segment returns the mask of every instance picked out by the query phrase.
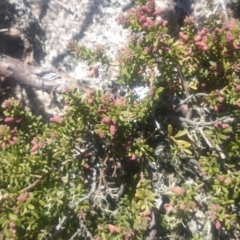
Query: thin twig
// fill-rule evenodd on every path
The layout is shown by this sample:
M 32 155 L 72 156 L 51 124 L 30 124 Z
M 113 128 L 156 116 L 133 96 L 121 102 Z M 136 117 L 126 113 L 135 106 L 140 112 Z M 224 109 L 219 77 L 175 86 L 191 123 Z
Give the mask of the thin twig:
M 7 29 L 0 29 L 0 32 L 6 32 L 10 30 Z
M 198 130 L 205 141 L 209 147 L 209 148 L 216 149 L 218 151 L 221 158 L 222 159 L 226 159 L 226 157 L 219 145 L 217 145 L 216 143 L 215 148 L 210 141 L 205 135 L 202 129 L 198 129 Z
M 183 100 L 182 100 L 178 106 L 175 107 L 177 107 L 188 102 L 188 101 L 194 97 L 203 96 L 209 96 L 209 94 L 203 93 L 195 93 L 197 94 L 192 94 L 187 97 Z
M 71 236 L 69 240 L 73 240 L 76 238 L 74 237 L 80 236 L 80 234 L 82 230 L 83 229 L 78 228 L 80 229 L 76 229 L 78 230 Z
M 225 20 L 228 26 L 229 24 L 229 20 L 227 12 L 226 5 L 224 0 L 220 0 L 220 6 L 221 4 L 223 15 L 224 13 Z
M 90 146 L 90 147 L 85 150 L 85 151 L 79 153 L 81 154 L 79 154 L 73 158 L 68 159 L 64 161 L 63 161 L 61 165 L 63 166 L 67 164 L 68 163 L 72 162 L 76 160 L 78 160 L 82 158 L 87 154 L 91 152 L 93 150 L 93 146 Z
M 189 95 L 188 85 L 187 81 L 184 75 L 180 66 L 178 65 L 177 64 L 177 69 L 182 82 L 182 85 L 184 89 L 187 100 L 188 99 L 187 102 L 187 107 L 188 107 L 187 109 L 186 118 L 190 119 L 192 118 L 193 106 L 191 99 L 191 98 L 187 98 L 189 97 L 190 93 Z M 175 109 L 177 109 L 176 107 Z
M 21 192 L 25 192 L 30 190 L 40 183 L 41 182 L 41 178 L 34 181 L 34 182 L 25 188 L 21 190 Z
M 90 239 L 92 239 L 92 235 L 86 226 L 81 219 L 79 222 L 80 228 L 78 228 L 76 232 L 71 236 L 69 240 L 73 240 L 77 238 L 75 237 L 79 237 L 81 236 L 81 232 L 84 231 L 85 231 L 87 236 L 86 237 Z
M 182 85 L 184 89 L 186 97 L 189 97 L 188 85 L 183 73 L 180 66 L 178 64 L 176 67 L 182 82 Z
M 223 117 L 211 122 L 197 122 L 186 118 L 174 116 L 172 116 L 170 117 L 176 118 L 180 121 L 186 123 L 190 125 L 199 126 L 197 127 L 211 126 L 215 124 L 215 123 L 224 122 L 231 123 L 236 122 L 240 122 L 240 118 L 229 117 L 227 116 Z
M 95 192 L 97 183 L 96 182 L 97 174 L 97 170 L 94 168 L 92 168 L 92 173 L 93 171 L 92 177 L 92 181 L 91 188 L 88 194 L 77 201 L 72 203 L 69 205 L 70 209 L 74 209 L 77 206 L 82 202 L 86 200 L 90 199 L 90 198 L 93 194 Z
M 82 202 L 85 200 L 88 200 L 92 196 L 96 189 L 96 182 L 97 172 L 95 168 L 93 168 L 92 171 L 93 172 L 92 177 L 92 181 L 91 188 L 88 194 L 84 197 L 83 197 L 76 201 L 69 204 L 69 209 L 71 209 L 72 210 Z M 63 227 L 63 226 L 66 222 L 69 216 L 69 214 L 65 214 L 59 223 L 55 228 L 53 233 L 48 236 L 47 240 L 53 239 Z

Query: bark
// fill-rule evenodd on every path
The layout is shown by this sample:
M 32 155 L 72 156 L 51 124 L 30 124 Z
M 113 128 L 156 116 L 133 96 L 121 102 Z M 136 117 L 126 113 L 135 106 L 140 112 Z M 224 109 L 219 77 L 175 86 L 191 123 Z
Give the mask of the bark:
M 87 89 L 87 86 L 83 86 L 82 84 L 79 84 L 78 80 L 71 77 L 63 71 L 52 68 L 43 68 L 40 66 L 31 66 L 24 63 L 16 59 L 0 53 L 0 75 L 10 80 L 13 80 L 25 85 L 38 89 L 45 91 L 56 92 L 66 91 L 64 90 L 75 88 L 82 91 Z

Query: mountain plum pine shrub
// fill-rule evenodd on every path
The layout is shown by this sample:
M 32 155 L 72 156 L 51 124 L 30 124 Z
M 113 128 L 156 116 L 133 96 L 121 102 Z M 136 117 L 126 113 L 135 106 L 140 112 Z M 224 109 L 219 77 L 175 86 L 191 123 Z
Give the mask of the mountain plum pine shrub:
M 11 99 L 3 101 L 0 129 L 0 234 L 3 239 L 144 239 L 154 235 L 155 239 L 176 239 L 184 236 L 185 239 L 202 239 L 211 233 L 216 237 L 230 238 L 239 231 L 240 169 L 240 131 L 239 124 L 240 102 L 240 82 L 239 78 L 240 64 L 240 25 L 237 19 L 231 18 L 228 25 L 221 15 L 214 15 L 204 22 L 202 27 L 197 25 L 192 16 L 187 16 L 177 35 L 173 33 L 171 23 L 166 17 L 165 10 L 157 7 L 154 0 L 144 1 L 136 1 L 137 6 L 118 18 L 119 23 L 128 28 L 132 34 L 127 45 L 119 51 L 118 61 L 119 71 L 116 87 L 108 90 L 88 90 L 84 93 L 79 93 L 75 90 L 62 92 L 67 108 L 65 116 L 52 116 L 46 124 L 40 118 L 22 109 L 18 101 Z M 109 66 L 112 64 L 101 46 L 94 51 L 71 41 L 69 51 L 92 64 L 101 61 Z M 201 230 L 189 227 L 199 213 L 204 224 Z M 135 89 L 141 86 L 147 86 L 149 90 L 144 98 L 140 100 Z M 119 94 L 119 87 L 125 88 L 125 94 Z

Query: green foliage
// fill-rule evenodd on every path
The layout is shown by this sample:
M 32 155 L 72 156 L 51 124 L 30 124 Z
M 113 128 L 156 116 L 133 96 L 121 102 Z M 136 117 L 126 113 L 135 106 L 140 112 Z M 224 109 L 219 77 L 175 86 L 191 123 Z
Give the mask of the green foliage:
M 229 25 L 224 23 L 222 16 L 216 15 L 210 17 L 201 29 L 190 16 L 186 18 L 178 36 L 173 33 L 174 28 L 169 20 L 164 18 L 164 10 L 156 8 L 153 0 L 137 2 L 138 6 L 118 20 L 131 31 L 132 35 L 128 45 L 119 51 L 119 77 L 116 81 L 128 90 L 124 96 L 116 96 L 109 90 L 88 90 L 85 94 L 73 90 L 61 93 L 68 107 L 64 117 L 53 116 L 48 123 L 43 123 L 40 118 L 22 110 L 18 102 L 13 99 L 5 100 L 2 106 L 3 112 L 0 128 L 0 225 L 1 239 L 142 239 L 150 235 L 152 222 L 157 229 L 156 238 L 177 239 L 198 211 L 204 212 L 204 221 L 221 236 L 223 227 L 229 236 L 239 229 L 239 217 L 236 210 L 239 206 L 240 194 L 239 154 L 240 150 L 239 112 L 240 106 L 240 81 L 239 77 L 240 65 L 240 23 L 235 19 L 231 19 Z M 69 51 L 92 64 L 99 61 L 110 66 L 111 62 L 102 49 L 92 50 L 72 42 L 69 46 Z M 141 101 L 134 90 L 135 86 L 149 86 L 149 91 Z M 188 235 L 184 235 L 186 239 L 202 239 L 202 232 L 193 232 Z M 163 145 L 163 151 L 156 155 L 155 150 L 158 145 Z

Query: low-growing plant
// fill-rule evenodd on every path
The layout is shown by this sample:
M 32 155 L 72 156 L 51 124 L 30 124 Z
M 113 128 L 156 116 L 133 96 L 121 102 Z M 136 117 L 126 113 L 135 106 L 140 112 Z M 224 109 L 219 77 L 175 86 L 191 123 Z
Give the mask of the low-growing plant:
M 210 16 L 204 23 L 204 27 L 198 26 L 193 17 L 187 16 L 178 34 L 166 17 L 165 10 L 156 7 L 154 0 L 148 1 L 136 1 L 137 6 L 118 18 L 119 23 L 128 28 L 132 34 L 126 48 L 120 49 L 118 58 L 119 70 L 118 85 L 125 89 L 125 94 L 120 94 L 112 89 L 98 90 L 90 89 L 84 93 L 79 93 L 76 89 L 68 90 L 62 93 L 67 109 L 64 117 L 54 116 L 49 119 L 49 123 L 42 123 L 41 118 L 22 110 L 19 102 L 13 99 L 5 100 L 2 105 L 3 113 L 0 128 L 0 209 L 0 230 L 2 239 L 171 239 L 176 239 L 182 236 L 186 239 L 203 239 L 211 234 L 221 237 L 231 237 L 239 231 L 240 169 L 239 161 L 240 137 L 239 125 L 240 93 L 240 81 L 239 77 L 240 65 L 240 23 L 231 17 L 229 24 L 218 14 Z M 111 62 L 102 49 L 90 50 L 73 42 L 69 46 L 69 51 L 92 64 L 99 61 L 110 66 Z M 140 86 L 148 87 L 148 92 L 144 98 L 140 99 L 135 89 Z M 195 216 L 201 213 L 203 223 L 200 228 Z M 195 221 L 197 226 L 193 229 L 189 225 Z

